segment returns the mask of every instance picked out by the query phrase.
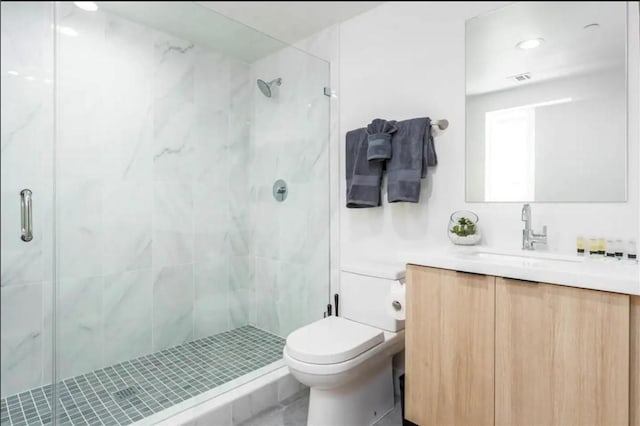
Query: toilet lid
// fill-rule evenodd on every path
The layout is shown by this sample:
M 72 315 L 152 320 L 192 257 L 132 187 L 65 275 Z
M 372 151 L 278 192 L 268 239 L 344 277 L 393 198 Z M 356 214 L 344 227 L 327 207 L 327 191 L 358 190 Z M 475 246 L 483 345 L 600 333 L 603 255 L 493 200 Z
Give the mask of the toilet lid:
M 391 263 L 385 260 L 379 261 L 362 261 L 355 263 L 343 263 L 340 269 L 344 272 L 367 276 L 392 280 L 400 280 L 404 278 L 406 274 L 405 272 L 406 266 L 403 264 L 395 263 Z
M 384 341 L 384 335 L 382 330 L 339 317 L 331 316 L 315 322 L 293 332 L 287 337 L 286 346 L 287 352 L 291 357 L 304 362 L 316 364 L 333 364 L 343 362 L 355 357 Z

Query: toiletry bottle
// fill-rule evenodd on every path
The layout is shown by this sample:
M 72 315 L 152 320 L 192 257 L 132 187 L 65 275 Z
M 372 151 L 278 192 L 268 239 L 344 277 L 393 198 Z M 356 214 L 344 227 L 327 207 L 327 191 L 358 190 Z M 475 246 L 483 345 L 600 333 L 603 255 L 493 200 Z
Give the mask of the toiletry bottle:
M 615 255 L 616 259 L 621 260 L 624 256 L 624 245 L 622 240 L 620 239 L 616 239 L 614 245 L 615 250 Z
M 592 257 L 596 256 L 598 253 L 598 240 L 595 238 L 590 238 L 589 241 L 589 255 Z
M 614 258 L 615 256 L 614 244 L 614 240 L 610 239 L 607 239 L 606 242 L 606 257 L 609 258 Z
M 603 238 L 598 238 L 598 255 L 602 256 L 603 257 L 605 256 L 606 242 L 607 241 Z
M 627 243 L 627 248 L 626 253 L 627 251 L 627 259 L 631 261 L 636 262 L 638 261 L 637 256 L 637 247 L 636 242 L 634 239 L 630 239 Z
M 579 256 L 584 256 L 585 252 L 585 240 L 582 236 L 578 236 L 576 240 L 576 244 L 577 254 Z

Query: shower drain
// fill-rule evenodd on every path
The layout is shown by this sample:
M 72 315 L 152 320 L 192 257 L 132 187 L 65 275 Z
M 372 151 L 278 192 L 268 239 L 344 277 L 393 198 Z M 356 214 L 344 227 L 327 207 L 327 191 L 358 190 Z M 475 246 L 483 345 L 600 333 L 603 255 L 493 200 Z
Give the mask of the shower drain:
M 137 387 L 130 387 L 114 392 L 113 395 L 119 400 L 124 400 L 136 394 L 137 394 L 138 390 Z

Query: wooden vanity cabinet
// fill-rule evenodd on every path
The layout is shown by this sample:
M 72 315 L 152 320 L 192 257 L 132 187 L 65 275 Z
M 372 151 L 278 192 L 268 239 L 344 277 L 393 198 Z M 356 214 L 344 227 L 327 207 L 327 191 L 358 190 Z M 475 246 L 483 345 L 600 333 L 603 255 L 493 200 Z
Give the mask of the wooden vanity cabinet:
M 640 299 L 620 294 L 456 272 L 448 270 L 409 265 L 407 271 L 405 418 L 419 425 L 640 425 Z
M 447 270 L 421 267 L 410 265 L 407 271 L 407 304 L 405 338 L 406 346 L 405 357 L 405 418 L 420 425 L 490 425 L 494 423 L 494 381 L 493 377 L 494 359 L 494 317 L 495 277 L 455 272 Z

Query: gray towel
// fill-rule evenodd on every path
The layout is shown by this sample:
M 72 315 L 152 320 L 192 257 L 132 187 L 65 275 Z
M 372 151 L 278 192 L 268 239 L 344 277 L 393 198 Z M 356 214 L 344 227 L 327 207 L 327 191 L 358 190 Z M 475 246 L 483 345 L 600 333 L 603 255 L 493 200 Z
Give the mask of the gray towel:
M 367 126 L 368 140 L 368 144 L 367 157 L 368 161 L 385 161 L 391 158 L 392 154 L 392 149 L 391 142 L 392 134 L 396 132 L 397 128 L 394 123 L 396 123 L 381 119 L 375 119 Z
M 364 128 L 347 132 L 346 137 L 346 160 L 347 208 L 361 208 L 376 207 L 381 205 L 381 199 L 380 195 L 382 175 L 383 162 L 369 162 L 367 159 L 367 151 L 368 147 L 367 138 L 367 130 Z
M 428 166 L 437 166 L 437 159 L 430 126 L 431 118 L 425 117 L 396 122 L 397 131 L 392 138 L 393 157 L 387 162 L 388 184 L 388 202 L 418 202 L 421 188 L 421 178 L 426 177 Z
M 423 169 L 422 178 L 426 177 L 427 169 L 429 167 L 437 166 L 438 161 L 437 158 L 437 154 L 435 150 L 434 138 L 431 129 L 431 119 L 427 118 L 428 121 L 426 131 L 424 142 L 425 143 L 425 147 L 423 159 Z

